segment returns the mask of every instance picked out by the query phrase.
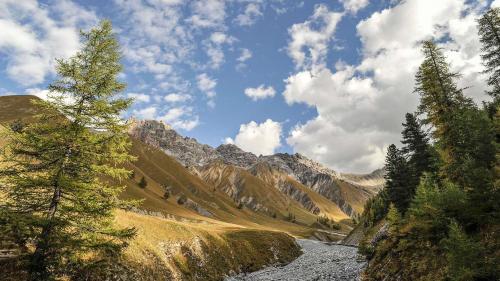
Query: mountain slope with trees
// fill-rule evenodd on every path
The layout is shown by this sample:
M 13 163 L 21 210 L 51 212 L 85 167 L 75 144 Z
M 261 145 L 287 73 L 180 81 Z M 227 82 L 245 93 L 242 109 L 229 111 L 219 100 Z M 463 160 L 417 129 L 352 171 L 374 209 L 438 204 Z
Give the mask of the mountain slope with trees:
M 500 193 L 498 182 L 498 108 L 498 91 L 500 67 L 499 51 L 500 45 L 500 9 L 494 8 L 485 13 L 478 21 L 480 41 L 483 45 L 483 58 L 486 70 L 493 100 L 479 107 L 464 95 L 464 90 L 456 86 L 461 74 L 451 72 L 445 57 L 435 42 L 424 41 L 421 48 L 425 58 L 416 75 L 415 93 L 420 96 L 420 106 L 417 115 L 407 114 L 402 133 L 404 146 L 400 149 L 393 145 L 388 150 L 385 167 L 387 180 L 384 189 L 375 197 L 368 201 L 356 233 L 362 232 L 360 250 L 367 256 L 369 263 L 364 275 L 364 280 L 495 280 L 499 279 L 500 249 L 499 229 Z

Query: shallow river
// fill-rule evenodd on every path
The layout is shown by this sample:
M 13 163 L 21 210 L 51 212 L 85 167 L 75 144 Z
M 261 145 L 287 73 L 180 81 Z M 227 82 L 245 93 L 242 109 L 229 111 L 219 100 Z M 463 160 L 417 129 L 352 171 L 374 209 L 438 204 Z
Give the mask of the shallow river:
M 297 240 L 301 246 L 304 254 L 299 257 L 288 265 L 280 267 L 269 267 L 259 271 L 228 278 L 225 281 L 279 281 L 313 281 L 325 280 L 334 281 L 351 281 L 359 280 L 359 275 L 365 263 L 357 261 L 357 248 L 339 245 L 330 245 L 322 242 L 310 240 Z

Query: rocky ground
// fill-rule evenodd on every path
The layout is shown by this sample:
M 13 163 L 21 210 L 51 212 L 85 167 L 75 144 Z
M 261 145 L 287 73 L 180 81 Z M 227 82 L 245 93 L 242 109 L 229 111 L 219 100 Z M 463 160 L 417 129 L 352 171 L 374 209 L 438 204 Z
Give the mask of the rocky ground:
M 330 245 L 322 242 L 310 240 L 297 240 L 303 250 L 304 254 L 289 264 L 281 267 L 269 267 L 259 271 L 227 278 L 226 281 L 276 281 L 280 280 L 293 281 L 318 281 L 322 280 L 335 281 L 340 281 L 359 280 L 359 275 L 365 264 L 357 260 L 357 248 L 353 247 L 338 245 Z

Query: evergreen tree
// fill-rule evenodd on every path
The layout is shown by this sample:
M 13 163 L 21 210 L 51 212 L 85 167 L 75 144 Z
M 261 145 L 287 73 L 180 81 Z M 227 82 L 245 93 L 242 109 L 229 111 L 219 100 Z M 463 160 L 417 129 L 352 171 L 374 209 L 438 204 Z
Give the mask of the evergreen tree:
M 402 152 L 409 156 L 409 163 L 414 170 L 414 175 L 417 185 L 419 179 L 424 172 L 433 170 L 433 156 L 431 152 L 431 147 L 429 143 L 429 136 L 421 127 L 421 126 L 415 114 L 407 113 L 405 117 L 405 123 L 403 123 L 402 140 L 403 145 Z
M 482 44 L 482 58 L 486 68 L 485 72 L 491 74 L 487 81 L 488 85 L 492 87 L 492 90 L 488 93 L 495 98 L 495 104 L 498 104 L 498 99 L 500 99 L 500 8 L 493 8 L 484 14 L 478 21 L 478 30 L 480 41 Z
M 52 280 L 67 273 L 69 264 L 75 264 L 84 253 L 91 252 L 101 257 L 117 253 L 135 233 L 135 229 L 114 229 L 113 224 L 113 209 L 129 207 L 132 202 L 121 201 L 118 196 L 124 188 L 105 179 L 123 180 L 129 176 L 129 171 L 118 165 L 134 159 L 128 153 L 129 143 L 125 125 L 120 119 L 120 114 L 132 101 L 116 97 L 126 86 L 116 79 L 122 68 L 119 60 L 118 43 L 113 34 L 110 22 L 104 20 L 99 26 L 87 32 L 82 32 L 83 47 L 75 56 L 67 60 L 57 60 L 57 72 L 60 78 L 49 86 L 50 93 L 48 101 L 36 101 L 42 112 L 33 123 L 28 125 L 21 131 L 8 132 L 9 144 L 3 149 L 4 159 L 3 168 L 0 172 L 0 194 L 4 195 L 0 205 L 2 234 L 8 233 L 24 250 L 29 272 L 29 280 Z
M 390 202 L 394 204 L 398 211 L 404 214 L 409 205 L 413 195 L 415 186 L 412 183 L 411 171 L 407 161 L 402 151 L 396 148 L 397 147 L 393 144 L 388 147 L 385 165 L 386 174 L 385 175 L 386 182 L 385 187 Z
M 488 173 L 493 161 L 492 143 L 493 133 L 491 122 L 487 120 L 486 115 L 477 108 L 470 98 L 466 98 L 456 84 L 454 80 L 461 75 L 451 72 L 444 56 L 434 43 L 426 40 L 423 44 L 423 51 L 425 58 L 416 76 L 416 85 L 415 90 L 420 96 L 421 103 L 419 107 L 421 113 L 427 114 L 426 122 L 433 126 L 436 143 L 444 165 L 441 169 L 441 174 L 465 188 L 485 187 L 485 183 L 491 179 Z
M 147 181 L 144 176 L 142 176 L 140 181 L 138 185 L 139 185 L 139 187 L 143 188 L 143 189 L 147 187 L 148 184 Z

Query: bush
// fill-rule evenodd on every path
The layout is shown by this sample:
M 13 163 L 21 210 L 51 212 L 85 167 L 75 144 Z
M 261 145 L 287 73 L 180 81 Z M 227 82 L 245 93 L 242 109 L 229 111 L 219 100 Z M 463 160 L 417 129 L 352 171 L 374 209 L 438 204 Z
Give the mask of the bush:
M 472 280 L 477 280 L 478 275 L 482 272 L 480 263 L 481 259 L 481 254 L 484 250 L 481 245 L 481 244 L 469 238 L 455 220 L 450 224 L 448 238 L 443 240 L 443 244 L 446 250 L 446 254 L 449 266 L 448 275 L 451 280 L 461 281 Z
M 188 198 L 187 197 L 186 195 L 182 194 L 181 193 L 178 197 L 177 202 L 180 205 L 182 205 L 186 203 Z
M 144 176 L 142 176 L 142 177 L 139 183 L 138 182 L 139 187 L 143 188 L 143 189 L 147 187 L 148 184 Z

